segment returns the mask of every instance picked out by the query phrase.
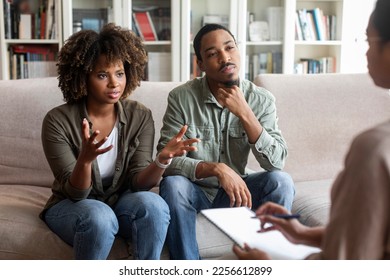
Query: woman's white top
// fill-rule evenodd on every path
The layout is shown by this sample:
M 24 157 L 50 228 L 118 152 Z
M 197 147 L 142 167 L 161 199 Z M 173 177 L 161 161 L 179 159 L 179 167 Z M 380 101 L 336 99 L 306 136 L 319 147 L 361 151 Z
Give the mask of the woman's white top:
M 115 170 L 115 165 L 117 157 L 118 149 L 118 120 L 113 129 L 109 135 L 107 141 L 99 148 L 101 149 L 105 148 L 113 144 L 113 148 L 109 151 L 105 153 L 100 155 L 97 157 L 98 165 L 101 177 L 103 184 L 106 188 L 107 186 L 111 185 L 114 176 Z

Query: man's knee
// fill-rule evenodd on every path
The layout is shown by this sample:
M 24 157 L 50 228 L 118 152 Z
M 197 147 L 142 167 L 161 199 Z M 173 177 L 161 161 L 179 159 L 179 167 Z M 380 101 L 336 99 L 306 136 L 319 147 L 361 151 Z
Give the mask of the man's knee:
M 293 180 L 289 174 L 285 172 L 281 171 L 273 171 L 271 172 L 267 172 L 268 178 L 268 179 L 272 184 L 276 186 L 276 188 L 283 192 L 287 194 L 289 193 L 293 194 L 295 193 L 295 189 Z
M 159 216 L 158 219 L 167 220 L 169 221 L 169 208 L 167 204 L 162 197 L 154 193 L 150 192 L 144 192 L 143 195 L 142 201 L 143 203 L 142 208 L 150 215 L 147 215 L 152 217 L 156 216 Z
M 174 199 L 176 197 L 174 196 L 182 195 L 189 192 L 192 187 L 192 182 L 187 178 L 183 176 L 177 175 L 173 176 L 170 176 L 164 177 L 162 181 L 160 183 L 160 194 L 164 199 L 173 196 Z

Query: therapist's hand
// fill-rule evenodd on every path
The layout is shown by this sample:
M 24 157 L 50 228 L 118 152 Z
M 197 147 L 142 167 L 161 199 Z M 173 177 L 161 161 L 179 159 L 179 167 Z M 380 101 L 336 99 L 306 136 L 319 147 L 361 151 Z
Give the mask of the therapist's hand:
M 269 255 L 263 251 L 256 249 L 254 249 L 250 248 L 247 244 L 243 245 L 245 246 L 244 249 L 240 248 L 238 245 L 234 245 L 233 247 L 233 251 L 238 258 L 238 259 L 243 260 L 269 260 L 271 259 Z

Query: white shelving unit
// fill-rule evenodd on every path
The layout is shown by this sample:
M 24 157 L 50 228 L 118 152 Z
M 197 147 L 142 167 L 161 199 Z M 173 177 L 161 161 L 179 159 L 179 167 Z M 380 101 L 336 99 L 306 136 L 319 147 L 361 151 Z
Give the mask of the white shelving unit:
M 1 56 L 0 65 L 0 79 L 7 80 L 11 78 L 10 63 L 10 59 L 8 49 L 14 45 L 23 45 L 27 47 L 34 45 L 37 46 L 49 46 L 49 45 L 58 50 L 62 47 L 62 42 L 63 37 L 61 25 L 62 21 L 62 5 L 61 0 L 53 0 L 55 4 L 56 20 L 56 34 L 54 39 L 28 39 L 6 38 L 5 24 L 4 5 L 4 0 L 0 0 L 0 58 Z
M 108 18 L 110 22 L 132 29 L 132 13 L 133 7 L 160 7 L 169 8 L 171 11 L 171 40 L 145 41 L 145 46 L 147 51 L 153 53 L 163 53 L 170 56 L 170 60 L 169 65 L 165 65 L 170 72 L 169 76 L 169 80 L 176 81 L 180 81 L 180 57 L 174 54 L 180 54 L 180 16 L 176 16 L 180 14 L 180 0 L 162 0 L 157 2 L 150 0 L 107 0 L 98 2 L 93 0 L 69 0 L 63 1 L 64 19 L 64 39 L 68 38 L 73 32 L 73 15 L 74 9 L 87 9 L 106 8 L 110 7 L 111 12 Z M 156 77 L 150 77 L 151 81 Z
M 201 29 L 203 16 L 207 15 L 214 16 L 226 16 L 229 18 L 229 22 L 228 26 L 233 34 L 237 34 L 238 26 L 237 0 L 224 0 L 222 6 L 220 0 L 181 0 L 181 20 L 182 18 L 181 27 L 181 50 L 180 54 L 181 64 L 181 71 L 180 80 L 185 81 L 194 77 L 193 70 L 194 66 L 194 62 L 193 38 L 200 28 Z
M 351 0 L 236 0 L 225 1 L 223 6 L 219 1 L 198 1 L 182 0 L 182 49 L 181 56 L 182 64 L 181 79 L 185 81 L 191 78 L 191 62 L 188 54 L 192 52 L 192 45 L 184 42 L 191 42 L 191 34 L 195 32 L 193 23 L 199 24 L 201 16 L 205 14 L 230 14 L 230 29 L 236 38 L 240 49 L 241 59 L 240 76 L 246 77 L 247 58 L 260 52 L 282 52 L 282 58 L 281 73 L 294 74 L 294 65 L 302 58 L 317 58 L 325 56 L 335 57 L 336 65 L 336 72 L 366 72 L 364 55 L 367 45 L 364 40 L 365 27 L 376 0 L 355 1 Z M 336 15 L 336 40 L 316 41 L 298 41 L 295 37 L 295 15 L 297 10 L 302 9 L 310 10 L 318 7 L 323 10 L 324 14 Z M 255 21 L 267 21 L 267 11 L 268 7 L 282 7 L 282 30 L 282 36 L 279 40 L 251 41 L 248 37 L 248 29 L 249 13 L 253 14 Z M 364 24 L 356 24 L 356 17 Z
M 169 7 L 171 16 L 171 40 L 153 41 L 146 41 L 145 45 L 148 52 L 155 53 L 166 53 L 170 56 L 169 75 L 171 81 L 187 81 L 193 77 L 194 66 L 192 38 L 201 27 L 203 15 L 226 15 L 229 19 L 228 27 L 235 36 L 240 50 L 241 58 L 241 66 L 240 75 L 245 78 L 247 62 L 246 58 L 261 52 L 282 52 L 282 64 L 280 72 L 290 74 L 294 73 L 294 64 L 302 58 L 314 58 L 324 56 L 332 56 L 336 58 L 337 72 L 366 72 L 365 52 L 367 48 L 365 40 L 365 30 L 368 18 L 373 8 L 375 0 L 358 1 L 354 0 L 226 0 L 222 1 L 218 0 L 163 0 L 159 1 L 147 0 L 55 0 L 59 7 L 58 40 L 22 40 L 5 38 L 3 6 L 3 0 L 1 0 L 0 19 L 0 52 L 1 58 L 0 79 L 10 79 L 8 60 L 6 56 L 8 47 L 13 44 L 55 44 L 60 48 L 65 40 L 73 33 L 73 23 L 74 9 L 106 9 L 110 11 L 107 20 L 128 28 L 132 28 L 132 13 L 133 7 L 148 6 L 156 6 Z M 332 14 L 336 16 L 337 27 L 335 40 L 327 41 L 296 41 L 295 36 L 295 14 L 298 9 L 312 9 L 317 7 L 321 8 L 325 14 Z M 255 21 L 267 21 L 267 11 L 268 7 L 283 7 L 283 22 L 281 39 L 269 41 L 251 41 L 248 35 L 249 12 L 252 13 Z M 359 23 L 355 19 L 359 17 Z

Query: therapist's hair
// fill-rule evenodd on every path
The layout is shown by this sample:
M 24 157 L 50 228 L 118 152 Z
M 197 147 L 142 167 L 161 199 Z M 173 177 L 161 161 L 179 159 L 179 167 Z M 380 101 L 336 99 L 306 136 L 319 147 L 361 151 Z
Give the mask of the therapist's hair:
M 193 41 L 193 45 L 197 60 L 202 61 L 201 52 L 200 54 L 201 45 L 201 41 L 204 35 L 205 35 L 210 32 L 217 30 L 223 30 L 229 33 L 233 39 L 236 44 L 236 40 L 232 33 L 231 33 L 229 29 L 222 25 L 216 24 L 207 24 L 201 28 L 196 35 Z
M 126 85 L 122 96 L 120 97 L 123 99 L 130 95 L 133 90 L 139 85 L 145 74 L 144 70 L 147 62 L 147 54 L 142 41 L 134 32 L 128 29 L 109 23 L 103 27 L 99 33 L 92 30 L 82 30 L 70 36 L 65 43 L 59 52 L 57 68 L 59 84 L 65 101 L 70 104 L 78 102 L 88 95 L 87 88 L 87 79 L 89 74 L 94 68 L 101 54 L 105 56 L 109 64 L 122 61 L 126 78 Z
M 382 42 L 385 43 L 390 41 L 390 1 L 388 0 L 377 0 L 373 14 L 373 24 L 375 28 L 378 32 Z

